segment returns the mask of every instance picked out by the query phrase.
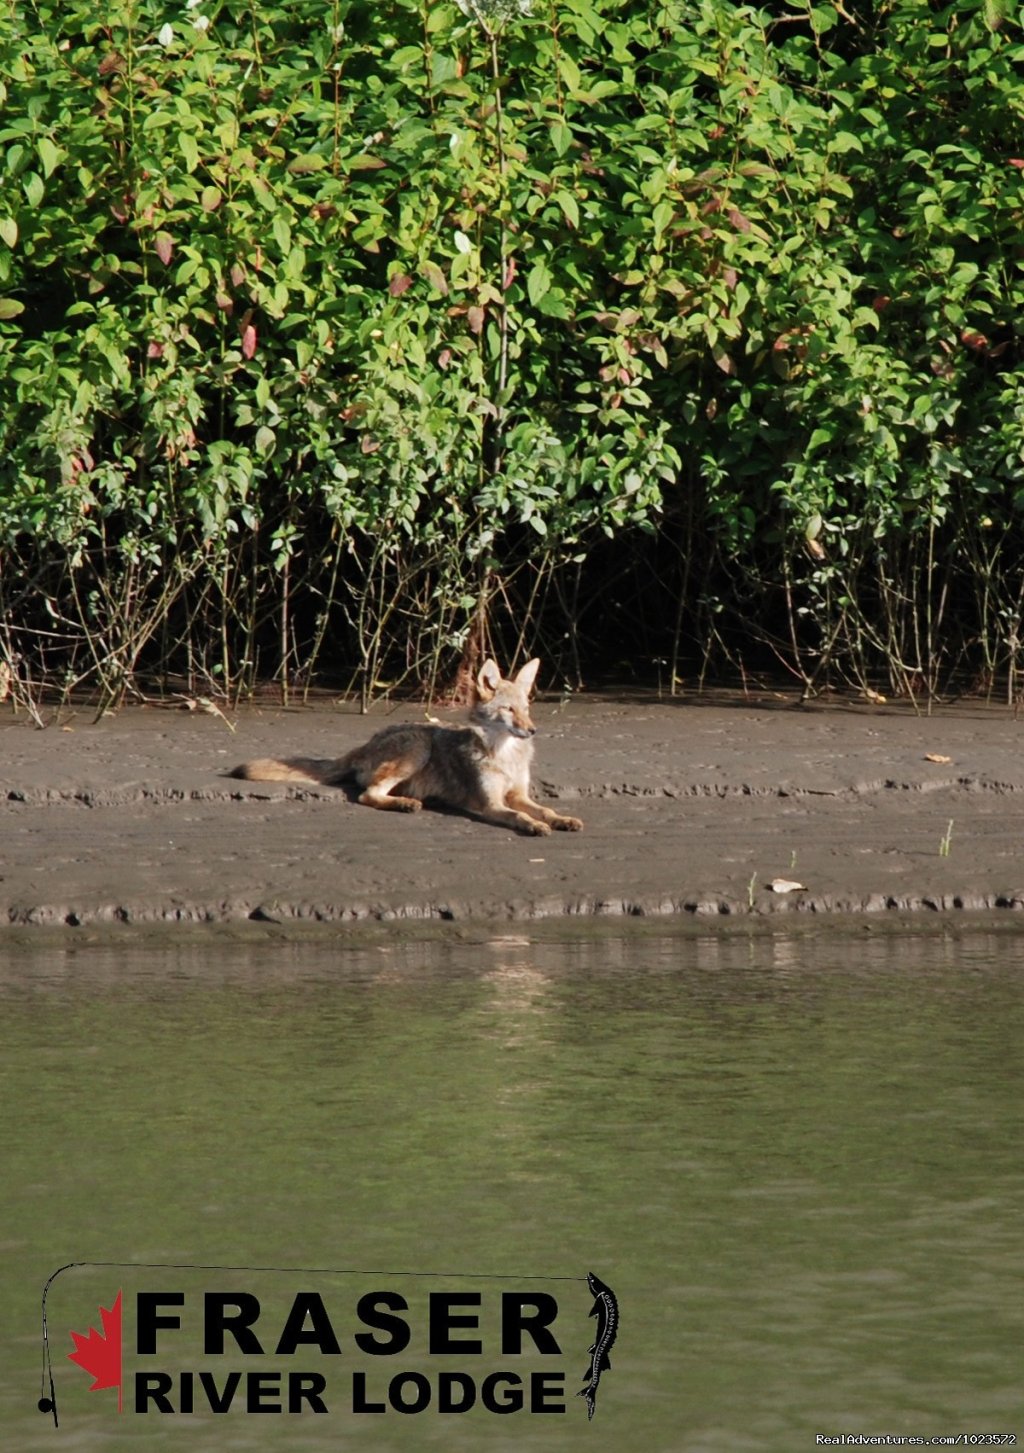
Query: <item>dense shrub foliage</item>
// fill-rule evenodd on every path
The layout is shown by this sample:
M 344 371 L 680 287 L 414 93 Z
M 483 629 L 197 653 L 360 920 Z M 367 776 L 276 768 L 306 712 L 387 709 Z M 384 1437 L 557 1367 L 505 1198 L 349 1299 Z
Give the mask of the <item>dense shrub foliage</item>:
M 483 647 L 542 649 L 568 680 L 628 658 L 638 672 L 772 662 L 812 687 L 830 678 L 934 693 L 961 675 L 1014 693 L 1023 617 L 1024 392 L 1019 330 L 1024 313 L 1024 42 L 1009 0 L 784 3 L 758 8 L 722 0 L 378 0 L 293 0 L 287 5 L 224 0 L 9 0 L 0 19 L 0 647 L 16 686 L 99 684 L 108 698 L 161 678 L 236 692 L 261 677 L 429 684 Z

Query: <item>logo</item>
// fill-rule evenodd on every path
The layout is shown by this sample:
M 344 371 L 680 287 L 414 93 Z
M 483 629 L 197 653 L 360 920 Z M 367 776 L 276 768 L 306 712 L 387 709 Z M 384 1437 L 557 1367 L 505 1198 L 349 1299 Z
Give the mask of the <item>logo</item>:
M 118 1389 L 118 1412 L 123 1411 L 122 1392 L 122 1325 L 121 1318 L 122 1294 L 119 1290 L 111 1308 L 99 1308 L 103 1333 L 91 1327 L 86 1337 L 72 1330 L 71 1335 L 77 1349 L 67 1357 L 95 1379 L 90 1390 Z
M 117 1413 L 149 1417 L 231 1414 L 410 1416 L 423 1413 L 566 1414 L 578 1395 L 592 1420 L 619 1326 L 619 1304 L 610 1287 L 592 1272 L 585 1277 L 508 1277 L 405 1272 L 386 1274 L 353 1271 L 76 1262 L 60 1268 L 46 1281 L 42 1299 L 44 1366 L 39 1408 L 59 1426 L 46 1300 L 56 1278 L 73 1268 L 120 1269 L 122 1283 L 138 1281 L 144 1272 L 176 1273 L 177 1286 L 119 1288 L 86 1332 L 71 1329 L 68 1359 L 90 1378 L 89 1392 L 117 1393 Z M 578 1288 L 585 1280 L 597 1328 L 580 1388 L 563 1347 L 584 1326 Z M 278 1278 L 287 1274 L 302 1281 L 285 1288 Z M 95 1319 L 86 1311 L 78 1325 Z

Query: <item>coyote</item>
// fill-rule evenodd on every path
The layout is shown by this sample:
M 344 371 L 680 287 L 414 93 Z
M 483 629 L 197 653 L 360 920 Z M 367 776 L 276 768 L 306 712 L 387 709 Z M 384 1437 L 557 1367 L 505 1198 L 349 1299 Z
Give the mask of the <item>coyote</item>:
M 241 764 L 228 775 L 249 780 L 310 781 L 331 786 L 352 779 L 362 790 L 358 802 L 381 810 L 417 812 L 427 799 L 529 835 L 548 835 L 552 829 L 577 832 L 584 826 L 579 819 L 559 813 L 532 800 L 530 793 L 530 770 L 535 729 L 529 713 L 529 697 L 540 663 L 531 659 L 511 681 L 503 678 L 496 663 L 488 658 L 477 676 L 476 697 L 467 728 L 422 724 L 386 726 L 363 745 L 334 760 L 291 759 L 283 761 L 264 759 Z

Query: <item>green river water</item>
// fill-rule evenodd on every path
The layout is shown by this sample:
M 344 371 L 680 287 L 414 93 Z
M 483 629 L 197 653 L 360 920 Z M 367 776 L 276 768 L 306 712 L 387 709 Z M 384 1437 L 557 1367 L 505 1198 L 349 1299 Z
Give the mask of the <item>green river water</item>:
M 265 1449 L 640 1450 L 644 1453 L 799 1453 L 823 1435 L 1014 1435 L 1024 1448 L 1024 932 L 887 932 L 834 928 L 791 935 L 641 933 L 534 942 L 508 928 L 432 942 L 318 940 L 296 944 L 9 950 L 0 962 L 0 1293 L 0 1431 L 5 1449 Z M 325 1372 L 327 1414 L 261 1415 L 244 1411 L 139 1414 L 90 1382 L 66 1355 L 123 1289 L 126 1377 L 143 1368 Z M 561 1414 L 437 1411 L 440 1373 L 558 1372 L 575 1395 L 595 1332 L 585 1275 L 593 1269 L 617 1293 L 622 1321 L 591 1423 L 583 1400 L 567 1394 Z M 264 1356 L 205 1357 L 198 1311 L 208 1290 L 259 1297 Z M 543 1290 L 557 1301 L 557 1355 L 502 1350 L 496 1314 L 502 1290 Z M 385 1288 L 407 1298 L 411 1345 L 400 1355 L 365 1357 L 356 1347 L 358 1297 Z M 429 1292 L 480 1294 L 479 1353 L 430 1353 L 426 1333 Z M 321 1296 L 341 1351 L 274 1355 L 293 1296 L 311 1289 Z M 160 1334 L 160 1354 L 144 1358 L 134 1343 L 138 1291 L 185 1294 L 181 1330 Z M 418 1368 L 433 1399 L 423 1413 L 354 1411 L 354 1372 L 377 1401 L 394 1374 Z M 51 1284 L 47 1313 L 60 1427 L 40 1411 L 40 1297 L 46 1277 L 66 1262 L 135 1263 L 135 1267 L 77 1265 Z M 284 1269 L 203 1273 L 192 1266 Z

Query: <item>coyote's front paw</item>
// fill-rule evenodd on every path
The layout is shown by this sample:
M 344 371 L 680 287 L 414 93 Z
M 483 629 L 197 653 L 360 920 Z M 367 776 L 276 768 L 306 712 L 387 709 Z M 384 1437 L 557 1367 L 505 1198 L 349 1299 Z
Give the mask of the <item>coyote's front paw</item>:
M 517 830 L 526 835 L 544 836 L 550 834 L 551 830 L 547 823 L 536 819 L 520 817 Z
M 577 818 L 568 816 L 559 816 L 553 821 L 552 826 L 557 830 L 564 831 L 577 832 L 583 830 L 583 821 Z

